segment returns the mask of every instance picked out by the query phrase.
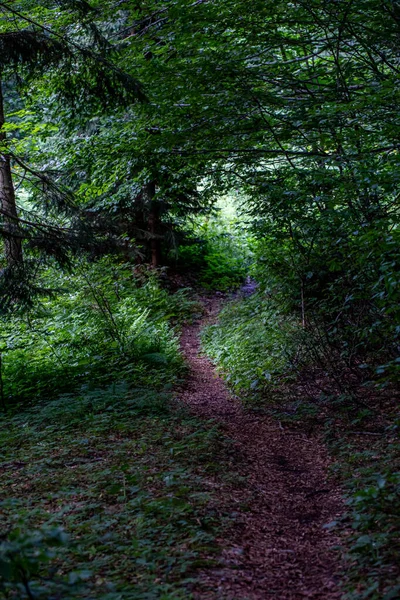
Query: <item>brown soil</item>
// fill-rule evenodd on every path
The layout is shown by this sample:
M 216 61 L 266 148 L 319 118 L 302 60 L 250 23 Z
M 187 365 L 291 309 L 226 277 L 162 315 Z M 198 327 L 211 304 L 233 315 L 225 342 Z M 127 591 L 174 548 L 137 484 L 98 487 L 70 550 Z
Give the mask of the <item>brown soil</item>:
M 216 493 L 216 512 L 231 517 L 231 524 L 218 541 L 223 553 L 217 566 L 202 570 L 199 586 L 193 591 L 197 599 L 259 600 L 273 598 L 280 600 L 333 600 L 342 597 L 338 587 L 338 557 L 332 548 L 338 541 L 330 530 L 323 529 L 323 525 L 335 519 L 342 509 L 339 491 L 327 477 L 329 459 L 321 441 L 299 430 L 285 427 L 268 417 L 253 414 L 241 406 L 240 402 L 231 396 L 223 380 L 218 376 L 209 360 L 199 354 L 199 330 L 216 317 L 222 299 L 203 299 L 206 315 L 203 320 L 185 328 L 181 338 L 182 348 L 190 367 L 190 375 L 180 398 L 198 415 L 216 420 L 224 432 L 232 441 L 233 471 L 229 477 L 215 477 L 210 483 Z

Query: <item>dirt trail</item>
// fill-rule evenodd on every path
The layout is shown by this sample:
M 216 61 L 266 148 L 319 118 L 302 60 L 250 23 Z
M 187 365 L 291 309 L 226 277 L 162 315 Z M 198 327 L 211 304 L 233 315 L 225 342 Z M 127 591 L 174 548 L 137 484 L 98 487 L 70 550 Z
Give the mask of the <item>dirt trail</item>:
M 318 440 L 300 431 L 284 427 L 267 417 L 255 415 L 245 411 L 229 393 L 222 379 L 217 376 L 211 363 L 199 354 L 199 330 L 217 315 L 220 305 L 219 299 L 203 300 L 208 315 L 201 321 L 184 329 L 181 342 L 191 370 L 186 388 L 181 392 L 181 398 L 196 414 L 217 420 L 232 441 L 235 473 L 238 477 L 232 483 L 220 482 L 217 476 L 210 486 L 222 486 L 215 511 L 232 516 L 233 523 L 224 539 L 218 540 L 223 550 L 220 566 L 202 571 L 201 588 L 194 591 L 198 599 L 258 600 L 273 598 L 280 600 L 298 600 L 306 598 L 316 600 L 333 600 L 341 597 L 337 584 L 338 560 L 331 548 L 337 543 L 333 533 L 321 527 L 339 515 L 342 507 L 339 494 L 327 477 L 328 459 L 323 446 Z

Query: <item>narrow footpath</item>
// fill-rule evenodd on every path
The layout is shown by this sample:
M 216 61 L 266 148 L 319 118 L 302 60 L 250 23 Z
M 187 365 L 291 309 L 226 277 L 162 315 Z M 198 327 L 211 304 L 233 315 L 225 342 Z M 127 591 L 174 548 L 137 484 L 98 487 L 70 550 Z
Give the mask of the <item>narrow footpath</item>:
M 223 380 L 218 376 L 209 360 L 200 354 L 199 332 L 206 324 L 216 319 L 221 302 L 219 298 L 204 299 L 206 317 L 185 329 L 181 338 L 182 348 L 191 369 L 187 384 L 181 392 L 181 398 L 197 415 L 217 421 L 226 435 L 231 439 L 234 458 L 234 475 L 226 482 L 216 476 L 210 483 L 217 495 L 216 514 L 230 515 L 232 525 L 218 542 L 223 551 L 218 566 L 202 570 L 199 587 L 194 590 L 197 599 L 257 600 L 273 598 L 280 600 L 333 600 L 342 597 L 338 587 L 338 558 L 333 549 L 337 542 L 335 534 L 322 527 L 341 513 L 342 506 L 339 492 L 327 477 L 328 458 L 322 442 L 296 429 L 285 428 L 270 418 L 253 414 L 245 410 L 238 401 L 231 396 Z

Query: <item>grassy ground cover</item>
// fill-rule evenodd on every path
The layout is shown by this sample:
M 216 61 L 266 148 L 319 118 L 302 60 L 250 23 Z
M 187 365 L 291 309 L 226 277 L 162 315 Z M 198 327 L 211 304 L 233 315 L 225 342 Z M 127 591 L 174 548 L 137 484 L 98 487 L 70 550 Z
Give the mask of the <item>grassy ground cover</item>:
M 0 547 L 1 592 L 8 598 L 104 598 L 115 600 L 122 598 L 188 598 L 187 586 L 201 555 L 212 543 L 213 513 L 207 510 L 208 499 L 201 478 L 214 467 L 217 434 L 210 426 L 196 421 L 176 407 L 171 411 L 169 394 L 118 384 L 107 389 L 87 391 L 79 395 L 63 396 L 33 409 L 10 416 L 3 416 L 0 422 L 1 522 L 2 540 Z
M 399 540 L 400 522 L 400 446 L 398 432 L 399 422 L 398 409 L 394 406 L 393 399 L 386 398 L 384 405 L 370 401 L 369 411 L 344 411 L 343 415 L 328 416 L 323 424 L 325 437 L 334 460 L 331 471 L 343 484 L 347 500 L 347 511 L 342 520 L 328 525 L 335 527 L 340 531 L 346 530 L 345 548 L 347 569 L 345 577 L 346 600 L 392 600 L 400 597 L 400 544 Z
M 179 351 L 178 328 L 181 323 L 199 309 L 185 289 L 171 295 L 160 286 L 157 273 L 143 269 L 138 271 L 128 264 L 116 264 L 106 259 L 96 263 L 80 265 L 74 275 L 49 270 L 43 274 L 40 283 L 44 290 L 49 290 L 29 311 L 7 314 L 0 322 L 0 342 L 3 403 L 9 405 L 33 403 L 37 399 L 50 398 L 89 383 L 106 384 L 119 378 L 145 382 L 146 374 L 151 371 L 150 384 L 173 383 L 182 370 L 183 362 Z
M 202 346 L 221 371 L 232 388 L 243 396 L 250 398 L 255 394 L 264 392 L 272 386 L 276 386 L 281 376 L 288 370 L 294 349 L 293 337 L 297 330 L 296 320 L 282 313 L 277 306 L 264 292 L 260 291 L 246 298 L 236 297 L 222 310 L 217 323 L 206 328 L 202 335 Z
M 100 598 L 109 600 L 189 598 L 191 580 L 204 555 L 213 552 L 214 513 L 210 507 L 205 478 L 217 468 L 219 436 L 212 424 L 198 421 L 174 401 L 172 390 L 185 377 L 185 366 L 179 350 L 179 325 L 200 309 L 185 290 L 170 294 L 160 286 L 156 273 L 107 262 L 88 265 L 74 276 L 49 272 L 42 275 L 54 292 L 44 295 L 38 305 L 24 314 L 9 315 L 1 324 L 2 354 L 2 399 L 5 410 L 0 418 L 0 596 L 10 599 Z

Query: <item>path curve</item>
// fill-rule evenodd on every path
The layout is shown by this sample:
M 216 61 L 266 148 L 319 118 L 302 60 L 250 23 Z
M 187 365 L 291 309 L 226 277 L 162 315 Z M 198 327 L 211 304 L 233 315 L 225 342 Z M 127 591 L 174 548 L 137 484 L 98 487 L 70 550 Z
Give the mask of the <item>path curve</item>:
M 238 476 L 228 483 L 217 476 L 210 483 L 217 495 L 216 512 L 232 517 L 232 525 L 218 542 L 223 551 L 218 567 L 203 570 L 200 577 L 201 585 L 194 592 L 196 599 L 261 600 L 272 598 L 279 600 L 337 600 L 342 596 L 338 588 L 338 558 L 332 548 L 337 542 L 336 535 L 322 526 L 338 516 L 342 509 L 340 493 L 327 477 L 328 458 L 322 442 L 296 429 L 283 428 L 274 420 L 248 412 L 234 399 L 208 359 L 199 354 L 199 331 L 206 323 L 214 321 L 221 305 L 221 298 L 202 299 L 206 313 L 205 318 L 184 329 L 180 343 L 190 368 L 188 380 L 179 397 L 199 416 L 214 419 L 219 422 L 225 434 L 232 440 L 233 471 Z

